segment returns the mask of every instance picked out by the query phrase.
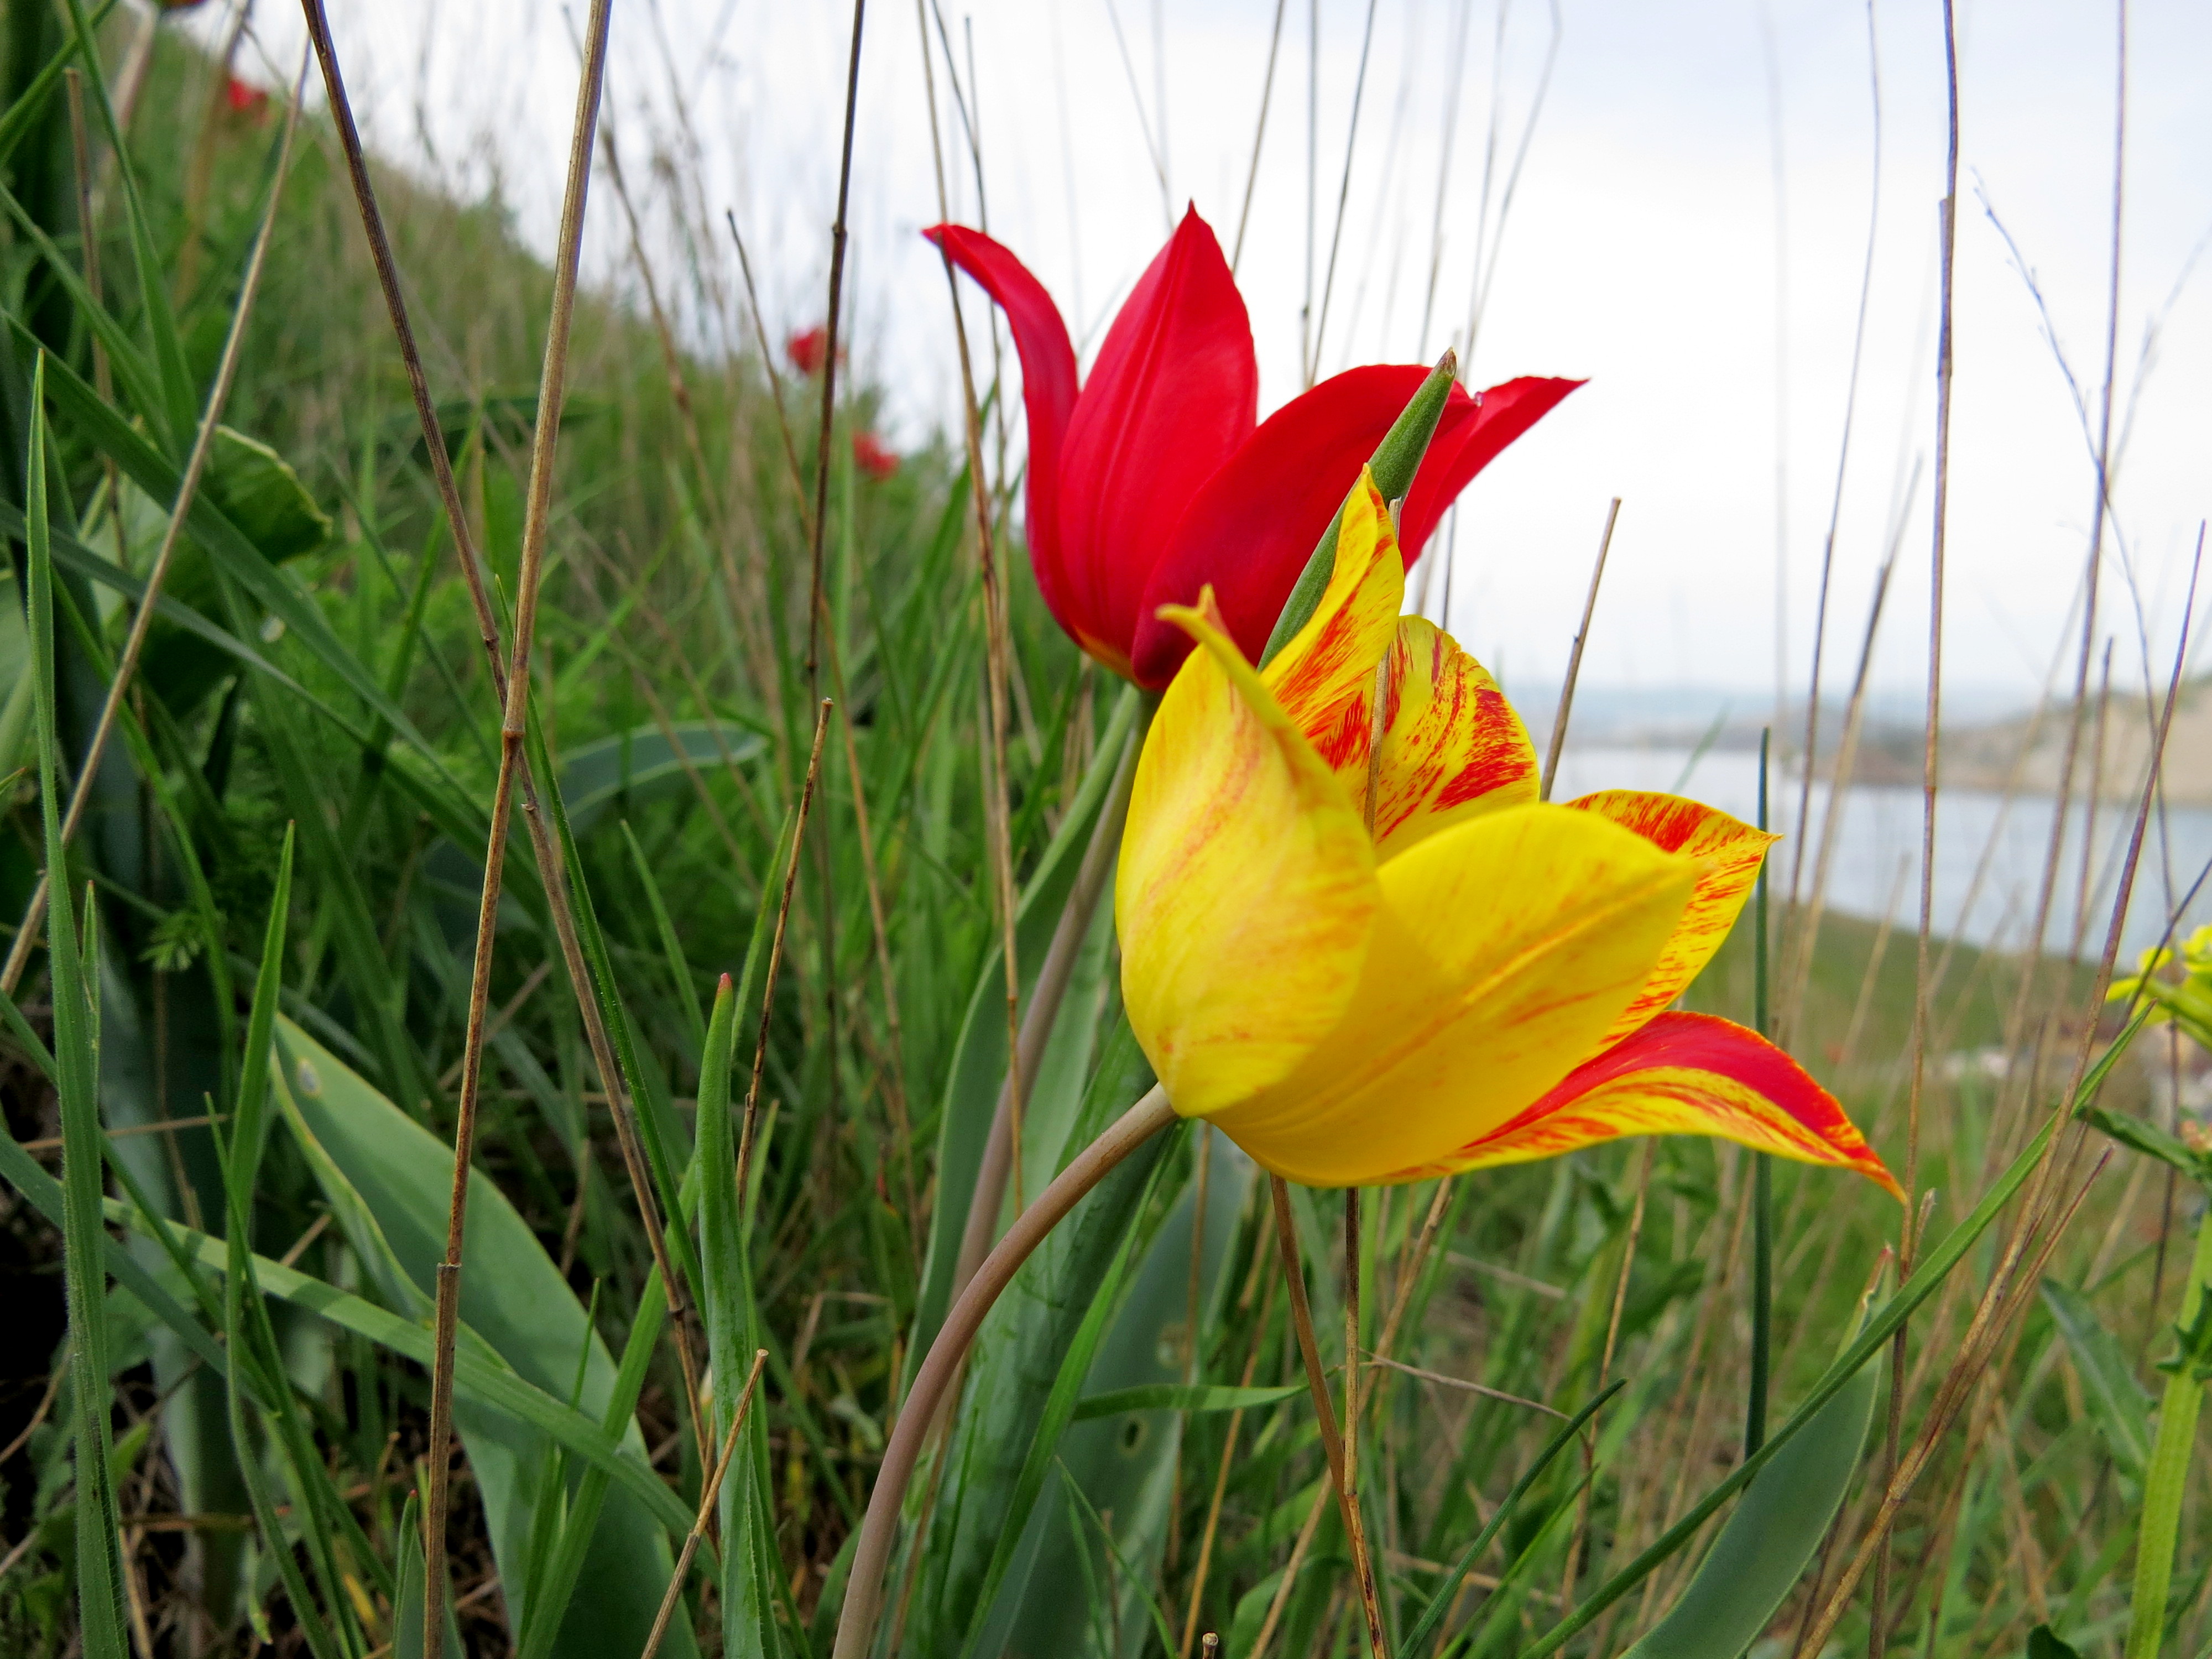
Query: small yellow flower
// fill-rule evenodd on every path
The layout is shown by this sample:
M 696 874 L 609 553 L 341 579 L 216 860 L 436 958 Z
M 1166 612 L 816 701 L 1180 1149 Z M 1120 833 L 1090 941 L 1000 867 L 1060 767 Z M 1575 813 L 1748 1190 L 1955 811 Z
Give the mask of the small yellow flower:
M 2116 980 L 2106 1000 L 2132 1002 L 2140 996 L 2152 1002 L 2151 1021 L 2172 1020 L 2200 1044 L 2212 1048 L 2212 925 L 2196 929 L 2177 952 L 2163 946 L 2147 951 L 2140 956 L 2137 974 Z M 2161 977 L 2161 970 L 2176 964 L 2183 970 L 2179 980 Z
M 1549 1156 L 1631 1133 L 1720 1135 L 1783 1157 L 1858 1170 L 1896 1194 L 1898 1186 L 1833 1099 L 1786 1055 L 1748 1030 L 1709 1016 L 1663 1012 L 1719 948 L 1774 838 L 1694 801 L 1615 790 L 1562 805 L 1539 804 L 1536 762 L 1524 728 L 1490 675 L 1430 622 L 1402 616 L 1403 564 L 1383 501 L 1365 477 L 1346 506 L 1331 582 L 1316 615 L 1263 673 L 1243 658 L 1211 604 L 1162 610 L 1199 642 L 1164 696 L 1135 776 L 1115 894 L 1126 1005 L 1133 1027 L 1177 1113 L 1210 1120 L 1272 1172 L 1317 1187 L 1382 1183 Z

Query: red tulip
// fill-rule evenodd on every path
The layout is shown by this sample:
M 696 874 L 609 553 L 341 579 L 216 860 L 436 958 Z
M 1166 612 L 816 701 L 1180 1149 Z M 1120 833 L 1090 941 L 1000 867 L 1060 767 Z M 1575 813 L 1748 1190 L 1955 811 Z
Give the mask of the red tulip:
M 861 431 L 853 434 L 852 444 L 854 461 L 860 471 L 871 478 L 880 481 L 894 477 L 900 468 L 901 457 L 890 448 L 872 431 Z
M 1027 526 L 1032 565 L 1048 607 L 1083 649 L 1115 672 L 1150 689 L 1164 688 L 1192 647 L 1188 635 L 1156 617 L 1161 605 L 1193 605 L 1209 582 L 1230 635 L 1251 659 L 1260 656 L 1285 599 L 1362 467 L 1428 373 L 1419 365 L 1373 365 L 1350 370 L 1316 386 L 1255 426 L 1257 374 L 1247 312 L 1210 228 L 1192 210 L 1134 287 L 1081 386 L 1066 327 L 1042 283 L 1002 245 L 966 227 L 939 225 L 924 233 L 1006 312 L 1022 366 L 1029 434 Z M 1472 397 L 1455 386 L 1404 510 L 1400 542 L 1408 567 L 1459 492 L 1487 462 L 1582 382 L 1529 376 Z
M 823 369 L 828 352 L 828 335 L 826 327 L 818 325 L 811 328 L 792 333 L 786 341 L 787 356 L 801 374 L 811 376 Z

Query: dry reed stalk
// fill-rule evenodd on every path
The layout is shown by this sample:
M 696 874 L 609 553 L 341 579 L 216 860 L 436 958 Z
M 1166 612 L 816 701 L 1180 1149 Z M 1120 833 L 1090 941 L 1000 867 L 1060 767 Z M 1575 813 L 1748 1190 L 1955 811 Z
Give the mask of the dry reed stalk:
M 1954 0 L 1943 0 L 1947 102 L 1947 190 L 1940 208 L 1940 282 L 1933 524 L 1931 530 L 1928 684 L 1923 738 L 1923 828 L 1913 1012 L 1910 1048 L 1904 1210 L 1898 1250 L 1899 1280 L 1910 1276 L 1916 1257 L 1915 1212 L 1918 1193 L 1922 1101 L 1929 1026 L 1933 1018 L 1931 965 L 1942 647 L 1954 368 L 1954 276 L 1959 138 L 1957 49 Z M 1900 1322 L 1891 1347 L 1891 1387 L 1884 1433 L 1885 1480 L 1893 1482 L 1899 1472 L 1910 1326 Z M 1883 1659 L 1889 1570 L 1888 1519 L 1894 1512 L 1886 1505 L 1877 1531 L 1869 1659 Z M 1825 1634 L 1808 1644 L 1817 1652 Z
M 1800 910 L 1793 890 L 1792 904 L 1796 927 L 1781 995 L 1777 1000 L 1775 1038 L 1779 1047 L 1790 1048 L 1809 985 L 1844 802 L 1853 775 L 1870 670 L 1896 554 L 1895 543 L 1878 571 L 1826 805 L 1812 890 Z M 1801 801 L 1799 852 L 1808 837 L 1802 826 L 1808 821 L 1810 750 L 1805 763 L 1808 772 Z M 1793 866 L 1792 884 L 1795 890 L 1800 871 Z M 1900 538 L 1904 526 L 1901 514 L 1897 528 Z
M 1007 1158 L 1018 1212 L 1023 1207 L 1020 1184 L 1023 1073 L 1020 975 L 1017 944 L 1017 899 L 1013 878 L 1006 759 L 1007 682 L 1012 650 L 1009 625 L 995 552 L 989 491 L 984 474 L 980 413 L 972 360 L 952 263 L 940 250 L 960 363 L 963 404 L 963 429 L 974 509 L 985 612 L 990 770 L 996 793 L 987 810 L 1005 975 L 1009 1073 L 1002 1102 L 1008 1139 Z M 949 215 L 933 60 L 922 0 L 916 0 L 940 216 Z M 986 1224 L 996 1226 L 995 1206 Z
M 741 1206 L 747 1189 L 758 1113 L 759 1097 L 774 1005 L 774 993 L 781 963 L 785 937 L 793 903 L 806 821 L 818 777 L 830 706 L 825 701 L 819 705 L 810 755 L 795 817 L 791 842 L 763 983 L 761 1012 L 756 1035 L 756 1047 L 743 1109 L 737 1159 L 737 1190 Z
M 1650 1182 L 1656 1150 L 1656 1139 L 1646 1136 L 1644 1142 L 1630 1223 L 1610 1306 L 1607 1330 L 1595 1388 L 1601 1392 L 1609 1379 L 1631 1276 L 1645 1218 Z M 1595 1431 L 1586 1428 L 1582 1442 L 1586 1478 L 1577 1502 L 1576 1522 L 1570 1538 L 1558 1599 L 1562 1608 L 1573 1606 L 1580 1558 L 1588 1537 L 1594 1480 Z
M 1370 1653 L 1376 1659 L 1389 1659 L 1389 1650 L 1364 1520 L 1358 1495 L 1358 1437 L 1363 1401 L 1359 1360 L 1360 1280 L 1362 1252 L 1360 1188 L 1346 1188 L 1344 1202 L 1345 1319 L 1343 1475 L 1340 1496 L 1346 1522 L 1357 1587 Z
M 1455 146 L 1456 123 L 1463 97 L 1467 51 L 1474 0 L 1462 0 L 1450 60 L 1452 64 L 1440 143 L 1437 191 L 1431 216 L 1430 262 L 1420 324 L 1416 343 L 1421 353 L 1427 352 L 1443 254 L 1450 166 Z M 1426 570 L 1420 598 L 1414 609 L 1425 612 Z
M 892 967 L 884 907 L 839 644 L 833 629 L 828 641 L 834 697 L 852 791 L 875 950 L 879 966 L 890 1047 L 889 1065 L 882 1069 L 895 1141 L 905 1152 L 902 1165 L 908 1224 L 918 1257 L 921 1246 L 920 1200 L 914 1164 L 915 1154 L 902 1074 L 903 1037 Z M 815 522 L 784 403 L 781 380 L 775 363 L 747 253 L 732 211 L 724 214 L 738 258 L 764 374 L 769 383 L 783 451 L 805 532 L 812 539 Z
M 695 470 L 696 486 L 710 509 L 717 505 L 713 470 L 708 465 L 687 376 L 661 295 L 653 263 L 644 247 L 639 217 L 623 170 L 611 122 L 602 126 L 599 142 L 608 175 L 624 217 L 631 255 L 644 289 L 648 317 L 662 359 L 663 369 Z
M 1232 277 L 1238 268 L 1254 194 L 1269 110 L 1287 0 L 1277 0 L 1259 110 L 1256 119 L 1250 162 L 1231 252 L 1231 267 Z
M 1878 42 L 1873 0 L 1867 6 L 1869 68 L 1872 121 L 1869 205 L 1862 276 L 1831 506 L 1823 544 L 1808 681 L 1797 826 L 1787 897 L 1790 912 L 1798 914 L 1813 780 L 1816 772 L 1823 660 L 1835 550 L 1851 446 L 1875 265 L 1881 198 L 1882 116 Z M 1838 784 L 1850 775 L 1840 761 L 1836 772 Z M 1801 954 L 1809 959 L 1811 946 L 1801 945 Z M 1901 535 L 1904 510 L 1900 510 L 1899 532 Z
M 1232 1411 L 1201 1534 L 1199 1553 L 1188 1595 L 1187 1613 L 1177 1659 L 1189 1659 L 1212 1560 L 1225 1494 L 1247 1408 L 1239 1406 Z M 1278 1278 L 1268 1277 L 1253 1329 L 1253 1338 L 1238 1386 L 1250 1389 L 1264 1347 Z M 1263 1237 L 1255 1241 L 1254 1266 L 1263 1261 L 1267 1242 Z M 1262 1232 L 1273 1225 L 1272 1209 L 1263 1212 L 1261 1225 Z
M 1390 1310 L 1369 1359 L 1379 1362 L 1388 1358 L 1446 1212 L 1452 1179 L 1439 1181 L 1421 1232 L 1395 1282 Z M 1334 1491 L 1341 1490 L 1332 1472 L 1332 1483 L 1315 1495 L 1249 1659 L 1262 1659 L 1279 1626 L 1303 1561 Z M 1304 1294 L 1303 1280 L 1296 1267 L 1296 1235 L 1290 1216 L 1286 1188 L 1270 1177 L 1279 1248 L 1285 1252 L 1285 1283 L 1291 1289 L 1293 1316 Z M 1305 1362 L 1322 1431 L 1325 1454 L 1332 1443 L 1333 1425 L 1325 1387 L 1315 1386 L 1312 1380 L 1318 1366 L 1317 1355 Z M 1357 1408 L 1364 1411 L 1373 1405 L 1378 1380 L 1371 1372 L 1364 1381 Z M 1310 1310 L 1299 1332 L 1302 1358 L 1312 1336 Z M 1341 1442 L 1336 1442 L 1336 1456 L 1341 1456 Z
M 766 1358 L 768 1350 L 757 1348 L 728 1430 L 703 1489 L 695 1522 L 685 1538 L 640 1659 L 654 1659 L 680 1598 L 682 1589 L 699 1543 L 708 1528 L 715 1503 L 735 1452 L 738 1437 L 743 1427 Z
M 495 695 L 504 708 L 509 696 L 508 670 L 501 657 L 498 623 L 485 586 L 477 542 L 458 487 L 403 292 L 387 228 L 375 193 L 321 0 L 301 0 L 309 38 L 319 63 L 358 211 L 399 352 L 447 526 L 467 590 Z M 539 802 L 534 774 L 525 754 L 518 779 L 535 865 L 596 1069 L 609 1098 L 626 1173 L 669 1298 L 671 1325 L 686 1388 L 686 1405 L 696 1430 L 702 1420 L 694 1343 L 696 1312 L 667 1248 L 635 1120 L 577 933 L 565 866 Z M 586 1182 L 580 1168 L 568 1242 L 581 1226 Z
M 805 488 L 803 467 L 797 452 L 784 398 L 782 380 L 770 344 L 746 248 L 732 211 L 726 210 L 725 219 L 738 258 L 764 375 L 769 382 L 795 501 L 801 516 L 803 532 L 811 540 L 813 535 L 813 504 Z
M 2074 927 L 2068 953 L 2069 960 L 2078 960 L 2086 944 L 2096 842 L 2096 821 L 2103 799 L 2106 741 L 2109 726 L 2113 639 L 2107 635 L 2102 658 L 2091 749 L 2087 787 L 2083 796 L 2084 818 L 2076 890 Z
M 1590 629 L 1622 498 L 1613 497 L 1609 506 L 1580 623 L 1571 647 L 1568 666 L 1548 742 L 1547 756 L 1540 782 L 1540 799 L 1549 801 L 1563 749 L 1582 659 Z
M 1372 40 L 1377 0 L 1369 0 L 1347 131 L 1340 195 L 1331 239 L 1319 313 L 1315 325 L 1307 367 L 1306 383 L 1309 390 L 1318 378 L 1346 208 Z
M 1501 5 L 1497 9 L 1490 123 L 1486 139 L 1483 180 L 1476 216 L 1476 237 L 1468 322 L 1460 352 L 1462 362 L 1472 366 L 1500 249 L 1517 187 L 1547 98 L 1564 33 L 1563 13 L 1556 0 L 1549 6 L 1551 31 L 1528 113 L 1501 185 L 1496 179 L 1496 169 L 1500 137 L 1499 117 L 1504 106 L 1504 41 L 1510 7 Z M 1498 209 L 1493 223 L 1491 210 L 1494 185 L 1498 194 Z
M 1870 1563 L 1878 1568 L 1887 1557 L 1887 1541 L 1899 1512 L 1986 1368 L 1988 1358 L 2012 1320 L 2033 1296 L 2044 1264 L 2079 1208 L 2097 1171 L 2069 1196 L 2047 1189 L 2034 1212 L 2024 1215 L 1961 1340 L 1959 1352 L 1923 1421 L 1912 1448 L 1885 1484 L 1883 1499 L 1868 1536 L 1839 1578 L 1803 1644 L 1808 1652 L 1823 1650 Z M 1878 1617 L 1869 1624 L 1869 1642 L 1878 1649 L 1887 1641 L 1886 1624 Z M 1878 1601 L 1872 1611 L 1878 1616 L 1886 1610 Z
M 1333 1486 L 1340 1503 L 1346 1488 L 1344 1443 L 1329 1394 L 1304 1281 L 1297 1235 L 1285 1181 L 1271 1173 L 1268 1178 L 1276 1242 L 1300 1358 L 1315 1407 L 1320 1435 Z
M 550 520 L 554 462 L 565 385 L 585 208 L 604 71 L 611 0 L 594 0 L 586 33 L 555 267 L 555 284 L 538 404 L 501 736 L 501 753 L 484 860 L 485 871 L 477 924 L 463 1072 L 454 1138 L 454 1171 L 445 1255 L 437 1269 L 435 1331 L 432 1371 L 428 1492 L 424 1512 L 426 1577 L 423 1647 L 425 1659 L 441 1659 L 447 1595 L 446 1540 L 450 1492 L 453 1368 L 468 1195 L 497 913 L 515 779 L 525 745 L 531 654 Z M 680 1293 L 676 1280 L 667 1282 L 672 1303 Z M 697 1389 L 686 1376 L 696 1417 Z
M 854 0 L 852 25 L 836 210 L 831 228 L 831 254 L 812 519 L 810 527 L 810 577 L 806 667 L 810 699 L 820 704 L 818 647 L 823 602 L 823 546 L 834 426 L 835 402 L 843 283 L 848 240 L 847 221 L 857 112 L 858 79 L 863 40 L 866 0 Z
M 1161 144 L 1155 139 L 1152 122 L 1147 112 L 1115 1 L 1106 0 L 1107 11 L 1149 161 L 1159 189 L 1164 222 L 1171 234 L 1175 222 L 1165 161 Z

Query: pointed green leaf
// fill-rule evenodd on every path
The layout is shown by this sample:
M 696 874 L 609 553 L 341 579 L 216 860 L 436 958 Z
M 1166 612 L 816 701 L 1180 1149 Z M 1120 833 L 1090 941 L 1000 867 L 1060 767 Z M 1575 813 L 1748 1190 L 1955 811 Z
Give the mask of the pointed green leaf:
M 1456 376 L 1456 359 L 1449 354 L 1434 368 L 1388 432 L 1369 464 L 1377 489 L 1386 502 L 1401 501 L 1409 490 L 1447 403 Z M 1342 507 L 1329 524 L 1285 602 L 1260 659 L 1263 667 L 1300 631 L 1318 607 L 1334 569 Z
M 1715 1654 L 1741 1655 L 1758 1638 L 1810 1565 L 1846 1495 L 1863 1449 L 1878 1391 L 1881 1368 L 1872 1355 L 1750 1482 L 1698 1571 L 1664 1618 L 1631 1648 L 1623 1659 L 1708 1659 Z M 1842 1346 L 1850 1352 L 1856 1328 Z M 1863 1303 L 1857 1325 L 1866 1322 Z
M 104 1139 L 100 1111 L 94 993 L 80 954 L 71 885 L 63 839 L 53 645 L 52 565 L 48 531 L 45 421 L 33 413 L 27 465 L 28 541 L 27 605 L 35 703 L 40 793 L 48 890 L 48 963 L 62 1131 L 65 1291 L 76 1444 L 76 1591 L 80 1626 L 86 1659 L 125 1659 L 118 1505 L 112 1477 L 102 1217 Z M 46 358 L 41 354 L 33 380 L 33 410 L 41 410 Z
M 2140 1481 L 2149 1459 L 2152 1443 L 2148 1397 L 2136 1378 L 2133 1368 L 2116 1339 L 2102 1326 L 2086 1296 L 2047 1277 L 2041 1285 L 2042 1297 L 2064 1342 L 2082 1387 L 2088 1413 L 2123 1473 Z

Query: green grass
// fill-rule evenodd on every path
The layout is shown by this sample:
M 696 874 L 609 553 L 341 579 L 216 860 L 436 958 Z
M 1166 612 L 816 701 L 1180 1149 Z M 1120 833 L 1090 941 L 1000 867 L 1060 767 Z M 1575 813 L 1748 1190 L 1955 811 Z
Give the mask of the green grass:
M 312 119 L 279 204 L 272 260 L 226 420 L 276 457 L 222 449 L 58 889 L 82 921 L 78 969 L 58 923 L 0 1036 L 0 1088 L 15 1143 L 65 1140 L 9 1159 L 0 1206 L 0 1652 L 416 1652 L 434 1265 L 442 1245 L 480 862 L 497 753 L 497 710 L 331 131 Z M 841 400 L 829 482 L 826 692 L 840 687 L 778 974 L 766 972 L 812 712 L 805 665 L 814 382 L 786 386 L 801 477 L 793 477 L 769 377 L 749 352 L 670 359 L 648 319 L 588 294 L 580 306 L 538 652 L 538 709 L 629 1086 L 710 1369 L 710 1441 L 759 1346 L 769 1358 L 720 1505 L 664 1652 L 820 1653 L 917 1329 L 942 1313 L 928 1250 L 959 1236 L 965 1182 L 1005 1057 L 1004 1001 L 983 761 L 984 627 L 960 457 L 941 441 L 884 482 L 856 475 L 847 436 L 875 420 L 877 391 Z M 1217 1141 L 1203 1196 L 1188 1133 L 1134 1168 L 1057 1241 L 988 1327 L 949 1453 L 923 1480 L 922 1559 L 901 1559 L 910 1652 L 1153 1654 L 1179 1646 L 1194 1595 L 1196 1628 L 1245 1659 L 1324 1474 L 1302 1395 L 1244 1409 L 1079 1414 L 1056 1440 L 1032 1443 L 1075 1395 L 1183 1382 L 1272 1389 L 1301 1380 L 1249 1167 Z M 471 1653 L 634 1653 L 699 1498 L 702 1468 L 671 1321 L 526 841 L 516 838 L 492 984 L 458 1378 L 461 1465 L 451 1530 L 456 1633 Z M 1568 1450 L 1529 1482 L 1472 1567 L 1481 1577 L 1449 1613 L 1455 1654 L 1508 1656 L 1557 1623 L 1586 1474 L 1581 1592 L 1633 1560 L 1741 1460 L 1747 1386 L 1749 1164 L 1733 1148 L 1635 1143 L 1459 1182 L 1393 1356 L 1572 1413 L 1610 1378 L 1627 1385 L 1598 1417 L 1591 1461 Z M 188 443 L 161 363 L 204 393 L 239 292 L 282 118 L 240 116 L 210 100 L 212 66 L 165 39 L 132 129 L 137 237 L 112 160 L 97 244 L 114 391 L 94 380 L 89 312 L 28 228 L 84 270 L 58 99 L 22 127 L 8 187 L 22 208 L 0 244 L 0 506 L 35 529 L 28 484 L 38 349 L 50 353 L 45 477 L 54 549 L 53 738 L 31 718 L 30 540 L 15 544 L 0 650 L 0 913 L 12 926 L 48 866 L 45 763 L 66 795 L 131 612 L 101 566 L 144 572 Z M 1898 1520 L 1892 1651 L 1977 1656 L 2025 1650 L 2045 1622 L 2085 1653 L 2118 1653 L 2142 1473 L 2115 1455 L 2086 1354 L 2117 1353 L 2119 1376 L 2147 1391 L 2195 1218 L 2153 1165 L 2123 1156 L 2091 1189 L 2045 1272 L 2080 1295 L 2095 1336 L 2069 1335 L 2039 1298 L 2010 1328 Z M 497 204 L 378 179 L 474 533 L 503 594 L 513 584 L 550 272 L 522 249 Z M 1939 990 L 1921 1143 L 1939 1239 L 1971 1212 L 2067 1084 L 2088 977 L 1961 949 Z M 1361 1439 L 1389 1620 L 1401 1634 L 1558 1425 L 1527 1406 L 1392 1373 Z M 1095 810 L 1119 689 L 1076 653 L 1014 578 L 1009 836 L 1033 975 Z M 1898 1217 L 1871 1185 L 1778 1165 L 1774 1421 L 1804 1399 L 1844 1339 Z M 1831 916 L 1791 1044 L 1901 1162 L 1915 940 Z M 1115 1005 L 1110 928 L 1095 928 L 1029 1107 L 1029 1191 L 1147 1082 Z M 1360 1651 L 1345 1544 L 1326 1513 L 1270 1650 L 1306 1657 Z M 1904 1424 L 1909 1444 L 2006 1235 L 1984 1237 L 1914 1320 Z M 1370 1197 L 1365 1307 L 1377 1322 L 1428 1208 L 1426 1185 Z M 1656 1623 L 1697 1559 L 1673 1554 L 1567 1646 L 1609 1654 Z M 2171 1652 L 2212 1638 L 2200 1505 L 2185 1512 Z M 1299 1198 L 1326 1358 L 1343 1327 L 1326 1205 Z M 63 38 L 39 0 L 14 0 L 5 91 L 13 97 Z M 1747 1018 L 1752 953 L 1740 928 L 1692 1005 Z M 1843 1500 L 1832 1574 L 1856 1547 L 1879 1492 L 1880 1428 Z M 76 1610 L 118 1516 L 123 1597 L 112 1629 Z M 736 324 L 742 290 L 719 263 L 684 276 Z M 1792 1590 L 1758 1653 L 1788 1653 L 1811 1586 Z M 1982 1050 L 2041 1056 L 2033 1076 L 1944 1065 Z M 1838 1632 L 1844 1652 L 1867 1641 L 1863 1586 Z M 2106 1103 L 2133 1109 L 2142 1085 L 2127 1069 Z

